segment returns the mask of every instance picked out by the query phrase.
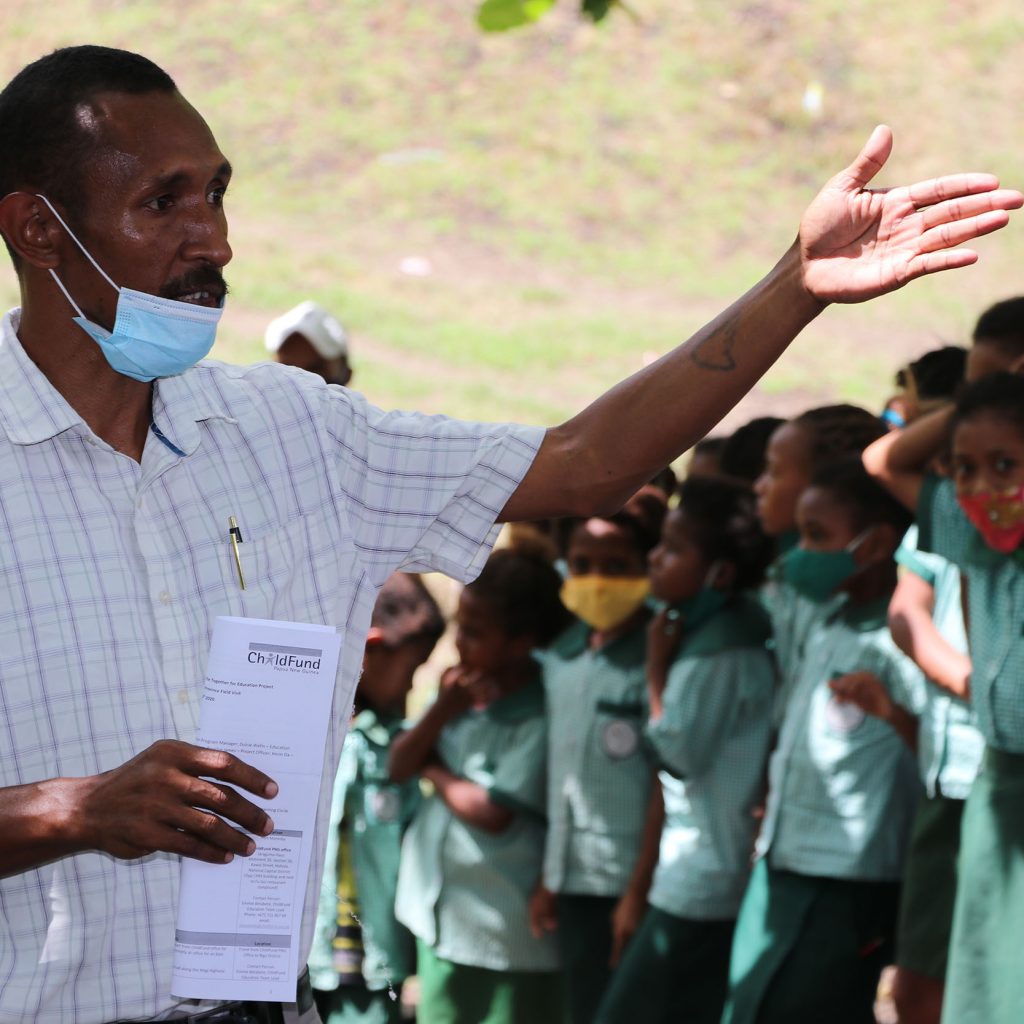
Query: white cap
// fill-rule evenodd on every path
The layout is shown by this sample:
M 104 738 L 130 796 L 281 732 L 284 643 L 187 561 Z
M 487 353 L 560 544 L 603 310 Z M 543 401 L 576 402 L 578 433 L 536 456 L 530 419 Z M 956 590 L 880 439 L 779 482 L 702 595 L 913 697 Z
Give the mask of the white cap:
M 321 357 L 327 360 L 348 355 L 348 339 L 345 330 L 336 318 L 315 302 L 305 301 L 269 323 L 265 333 L 265 344 L 268 352 L 277 352 L 285 340 L 291 335 L 297 333 L 306 338 Z

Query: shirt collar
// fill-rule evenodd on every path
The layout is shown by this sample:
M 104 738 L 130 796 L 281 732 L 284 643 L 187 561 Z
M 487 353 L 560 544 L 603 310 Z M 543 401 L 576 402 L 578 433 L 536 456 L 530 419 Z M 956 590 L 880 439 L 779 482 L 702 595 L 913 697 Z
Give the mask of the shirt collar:
M 0 420 L 11 442 L 27 445 L 45 441 L 75 427 L 91 433 L 84 421 L 25 352 L 17 336 L 21 315 L 20 309 L 13 309 L 5 315 L 0 332 Z M 190 455 L 198 446 L 200 437 L 196 422 L 219 417 L 233 423 L 226 400 L 216 385 L 207 365 L 202 363 L 183 374 L 154 382 L 153 416 L 161 431 L 180 449 Z
M 848 595 L 844 593 L 841 601 L 832 607 L 828 615 L 828 619 L 840 619 L 847 625 L 858 632 L 870 632 L 886 627 L 888 618 L 889 595 L 861 604 L 855 604 L 849 601 Z
M 17 336 L 21 315 L 20 308 L 7 313 L 0 328 L 0 420 L 10 440 L 17 444 L 28 445 L 45 441 L 69 429 L 79 426 L 88 429 L 81 418 L 54 387 L 24 351 Z

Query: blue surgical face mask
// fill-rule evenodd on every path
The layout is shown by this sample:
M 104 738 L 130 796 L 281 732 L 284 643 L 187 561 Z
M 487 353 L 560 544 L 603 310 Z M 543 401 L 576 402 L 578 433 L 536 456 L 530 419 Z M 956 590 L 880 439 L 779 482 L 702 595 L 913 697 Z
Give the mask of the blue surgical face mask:
M 120 287 L 105 273 L 45 196 L 38 195 L 47 205 L 75 243 L 100 274 L 118 293 L 114 330 L 111 332 L 87 319 L 52 268 L 49 273 L 78 315 L 72 318 L 99 346 L 110 366 L 117 372 L 142 382 L 177 375 L 192 367 L 212 350 L 223 307 L 210 308 Z

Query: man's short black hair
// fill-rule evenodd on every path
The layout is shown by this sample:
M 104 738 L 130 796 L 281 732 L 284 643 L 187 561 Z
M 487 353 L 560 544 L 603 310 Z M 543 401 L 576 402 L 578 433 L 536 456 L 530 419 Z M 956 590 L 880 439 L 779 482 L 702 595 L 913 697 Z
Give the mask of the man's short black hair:
M 103 91 L 133 94 L 176 91 L 175 83 L 169 75 L 147 58 L 127 51 L 100 46 L 87 45 L 61 48 L 24 67 L 0 93 L 0 198 L 14 191 L 25 190 L 42 193 L 74 215 L 81 213 L 84 194 L 82 187 L 83 169 L 100 142 L 77 115 L 81 107 Z

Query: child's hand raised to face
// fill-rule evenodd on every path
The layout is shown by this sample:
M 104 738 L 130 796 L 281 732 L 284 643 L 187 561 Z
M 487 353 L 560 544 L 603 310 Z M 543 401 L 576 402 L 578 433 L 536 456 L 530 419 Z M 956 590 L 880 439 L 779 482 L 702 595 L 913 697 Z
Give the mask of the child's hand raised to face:
M 683 624 L 678 613 L 673 609 L 665 609 L 654 617 L 648 625 L 647 642 L 647 662 L 655 677 L 664 677 L 679 647 Z
M 455 665 L 446 670 L 441 677 L 438 701 L 444 700 L 451 708 L 454 714 L 460 714 L 472 706 L 482 706 L 490 703 L 500 695 L 500 689 L 494 679 L 478 670 L 468 668 L 462 665 Z
M 887 689 L 878 677 L 868 671 L 854 671 L 830 680 L 829 686 L 840 702 L 854 704 L 867 714 L 886 722 L 892 722 L 895 712 L 895 705 Z

